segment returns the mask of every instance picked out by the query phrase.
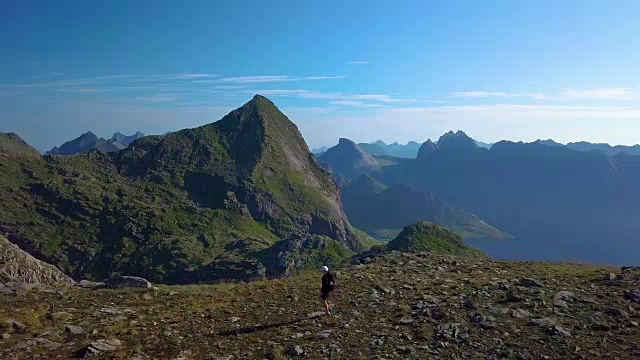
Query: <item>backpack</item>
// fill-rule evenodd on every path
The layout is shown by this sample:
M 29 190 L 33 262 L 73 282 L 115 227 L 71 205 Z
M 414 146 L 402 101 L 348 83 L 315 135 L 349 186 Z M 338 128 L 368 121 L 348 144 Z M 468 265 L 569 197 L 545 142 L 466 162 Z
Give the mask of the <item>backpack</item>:
M 333 291 L 334 289 L 335 291 L 335 287 L 337 284 L 335 279 L 335 275 L 333 273 L 329 273 L 329 280 L 328 282 L 329 290 Z

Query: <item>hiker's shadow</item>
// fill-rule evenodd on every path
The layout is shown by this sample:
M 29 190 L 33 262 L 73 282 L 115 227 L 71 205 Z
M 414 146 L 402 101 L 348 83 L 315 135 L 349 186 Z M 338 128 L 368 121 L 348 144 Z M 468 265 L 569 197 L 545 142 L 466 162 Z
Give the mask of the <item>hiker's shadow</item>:
M 291 325 L 324 316 L 325 315 L 321 313 L 311 314 L 311 315 L 300 318 L 294 320 L 269 324 L 263 324 L 241 328 L 234 329 L 221 332 L 216 335 L 222 336 L 226 336 L 244 334 L 257 332 L 273 328 Z

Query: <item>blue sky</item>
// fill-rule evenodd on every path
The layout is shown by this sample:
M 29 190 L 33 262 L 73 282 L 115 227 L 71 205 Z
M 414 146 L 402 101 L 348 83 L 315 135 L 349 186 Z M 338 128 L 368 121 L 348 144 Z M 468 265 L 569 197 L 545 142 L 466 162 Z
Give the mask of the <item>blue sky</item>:
M 539 138 L 552 138 L 562 142 L 583 140 L 619 144 L 640 144 L 640 21 L 640 1 L 399 1 L 298 1 L 160 1 L 45 1 L 5 0 L 0 15 L 0 132 L 15 132 L 43 151 L 88 131 L 107 137 L 116 131 L 159 133 L 213 122 L 259 93 L 271 98 L 300 128 L 310 146 L 332 145 L 342 136 L 358 141 L 423 141 L 460 128 L 476 139 L 491 142 L 502 139 L 530 141 Z

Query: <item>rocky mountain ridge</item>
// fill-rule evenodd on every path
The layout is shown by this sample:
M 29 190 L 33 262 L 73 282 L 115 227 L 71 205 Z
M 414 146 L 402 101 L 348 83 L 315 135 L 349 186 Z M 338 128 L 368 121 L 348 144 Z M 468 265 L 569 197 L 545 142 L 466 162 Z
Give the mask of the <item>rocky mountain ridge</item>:
M 289 273 L 322 262 L 332 263 L 363 248 L 343 213 L 338 191 L 329 174 L 318 165 L 295 125 L 266 98 L 256 95 L 250 102 L 214 123 L 161 136 L 142 137 L 120 152 L 104 153 L 96 150 L 70 156 L 0 158 L 0 207 L 0 229 L 22 248 L 54 265 L 75 278 L 102 279 L 117 275 L 141 276 L 155 282 L 183 283 L 262 279 Z M 277 249 L 275 256 L 266 256 Z
M 54 147 L 44 155 L 70 155 L 84 153 L 94 149 L 104 152 L 115 152 L 125 148 L 134 141 L 144 136 L 144 134 L 138 131 L 134 135 L 127 136 L 117 132 L 108 140 L 101 137 L 100 138 L 90 131 L 85 133 L 73 140 L 66 142 L 59 147 Z

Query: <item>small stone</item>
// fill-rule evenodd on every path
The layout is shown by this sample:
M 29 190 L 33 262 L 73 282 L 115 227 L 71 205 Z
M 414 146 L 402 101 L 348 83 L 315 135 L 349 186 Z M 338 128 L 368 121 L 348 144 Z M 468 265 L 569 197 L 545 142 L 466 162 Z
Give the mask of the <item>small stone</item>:
M 67 321 L 73 318 L 72 314 L 68 312 L 54 312 L 49 315 L 50 319 L 56 322 L 62 322 Z
M 379 347 L 383 344 L 383 340 L 382 340 L 378 338 L 374 338 L 370 343 L 371 346 L 374 347 Z
M 41 338 L 37 338 L 33 340 L 35 340 L 37 344 L 49 350 L 54 350 L 60 347 L 61 345 L 60 343 L 48 340 L 49 339 Z
M 26 326 L 22 323 L 15 320 L 12 320 L 10 321 L 13 328 L 18 331 L 21 331 L 26 329 Z
M 554 302 L 554 306 L 557 307 L 564 308 L 568 308 L 568 304 L 563 300 L 559 299 L 555 299 Z
M 78 335 L 84 333 L 84 329 L 82 327 L 73 325 L 68 325 L 65 327 L 65 331 L 69 333 L 74 335 Z
M 615 308 L 609 308 L 605 310 L 605 312 L 606 314 L 614 317 L 626 318 L 627 317 L 627 313 L 619 309 Z
M 2 333 L 1 335 L 0 333 L 0 339 L 6 340 L 12 337 L 11 336 L 11 335 L 6 333 Z
M 304 351 L 300 346 L 296 345 L 289 350 L 288 354 L 291 356 L 295 357 L 300 356 L 304 354 Z
M 463 305 L 466 309 L 473 310 L 477 310 L 477 307 L 468 299 L 464 301 Z
M 413 319 L 409 318 L 404 318 L 399 320 L 399 324 L 406 325 L 412 324 L 414 321 Z
M 506 296 L 506 301 L 509 302 L 522 302 L 526 300 L 524 297 L 517 295 L 511 292 L 508 292 Z
M 554 295 L 554 299 L 564 300 L 565 301 L 570 301 L 575 299 L 575 295 L 573 292 L 565 291 L 559 291 Z
M 492 306 L 486 309 L 490 313 L 497 315 L 501 315 L 508 314 L 510 310 L 507 308 Z
M 102 339 L 95 341 L 91 342 L 90 346 L 99 352 L 109 352 L 117 350 L 122 344 L 119 340 L 115 339 Z
M 317 337 L 321 339 L 325 339 L 329 337 L 330 336 L 332 331 L 330 330 L 324 330 L 317 333 Z
M 528 324 L 541 327 L 551 327 L 555 326 L 555 320 L 548 318 L 540 318 L 538 319 L 531 319 Z
M 529 318 L 533 315 L 528 311 L 523 309 L 514 309 L 511 314 L 513 317 L 522 319 L 525 318 Z
M 559 334 L 565 337 L 570 337 L 572 336 L 571 332 L 566 329 L 559 326 L 555 326 L 554 328 L 554 332 L 557 334 Z
M 602 331 L 609 331 L 611 330 L 611 326 L 609 324 L 602 322 L 594 322 L 591 327 L 595 330 Z
M 228 321 L 232 323 L 238 322 L 241 319 L 238 317 L 231 317 L 227 319 L 229 320 Z
M 640 290 L 634 290 L 632 291 L 625 291 L 624 294 L 625 298 L 629 300 L 640 304 Z

